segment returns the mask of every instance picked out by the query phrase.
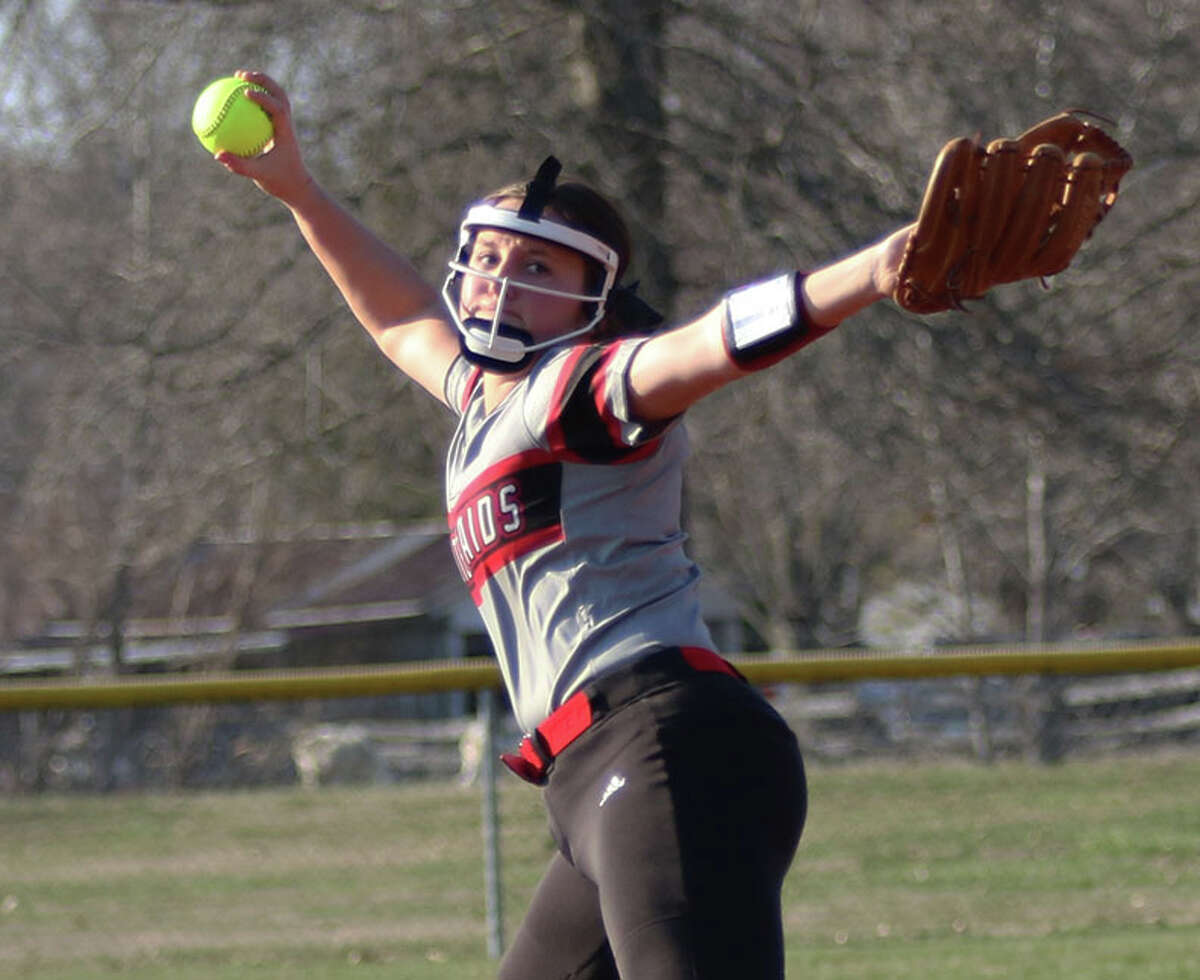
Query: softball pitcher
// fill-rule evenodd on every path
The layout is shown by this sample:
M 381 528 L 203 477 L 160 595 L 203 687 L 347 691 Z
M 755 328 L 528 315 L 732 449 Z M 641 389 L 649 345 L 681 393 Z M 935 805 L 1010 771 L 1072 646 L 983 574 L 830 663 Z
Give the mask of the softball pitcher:
M 325 193 L 302 163 L 284 90 L 263 73 L 238 73 L 266 89 L 252 95 L 274 120 L 275 146 L 257 159 L 217 154 L 223 166 L 254 181 L 289 208 L 305 240 L 384 354 L 459 417 L 446 457 L 445 489 L 452 553 L 490 635 L 524 739 L 504 760 L 521 778 L 541 787 L 557 849 L 499 972 L 511 980 L 574 978 L 762 980 L 784 976 L 780 891 L 806 820 L 806 783 L 796 738 L 770 705 L 717 653 L 700 614 L 697 568 L 685 553 L 679 506 L 688 438 L 681 417 L 699 398 L 801 349 L 868 305 L 895 293 L 911 228 L 901 228 L 877 243 L 809 274 L 791 272 L 731 290 L 711 311 L 671 329 L 623 283 L 631 252 L 626 224 L 606 200 L 583 184 L 558 182 L 559 164 L 550 157 L 530 181 L 490 192 L 466 209 L 444 281 L 433 285 Z

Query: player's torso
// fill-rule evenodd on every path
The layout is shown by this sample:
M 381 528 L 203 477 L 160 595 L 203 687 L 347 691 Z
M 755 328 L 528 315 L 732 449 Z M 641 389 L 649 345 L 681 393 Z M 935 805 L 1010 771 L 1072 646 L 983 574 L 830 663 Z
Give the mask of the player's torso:
M 534 724 L 586 677 L 613 666 L 657 642 L 702 645 L 706 637 L 696 600 L 696 569 L 684 553 L 679 511 L 683 463 L 687 452 L 685 430 L 678 424 L 635 446 L 621 445 L 604 410 L 592 412 L 604 387 L 586 361 L 560 360 L 517 385 L 501 404 L 488 413 L 480 391 L 470 390 L 446 458 L 447 509 L 453 555 L 488 628 L 522 723 Z M 582 375 L 584 387 L 571 393 Z

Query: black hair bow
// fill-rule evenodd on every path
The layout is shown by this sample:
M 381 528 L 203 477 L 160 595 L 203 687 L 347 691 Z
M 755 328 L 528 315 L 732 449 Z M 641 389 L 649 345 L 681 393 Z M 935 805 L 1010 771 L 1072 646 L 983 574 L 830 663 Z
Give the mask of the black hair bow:
M 636 294 L 640 282 L 635 282 L 627 286 L 619 285 L 610 289 L 606 304 L 606 312 L 619 322 L 623 330 L 634 332 L 649 332 L 664 321 L 664 317 Z

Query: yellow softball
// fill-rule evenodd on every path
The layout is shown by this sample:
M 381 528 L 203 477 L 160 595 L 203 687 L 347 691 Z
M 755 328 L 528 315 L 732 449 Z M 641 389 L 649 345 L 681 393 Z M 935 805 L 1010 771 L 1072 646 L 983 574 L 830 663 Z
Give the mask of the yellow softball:
M 246 97 L 245 93 L 248 88 L 262 88 L 233 76 L 220 78 L 210 83 L 197 98 L 192 115 L 192 128 L 200 143 L 211 153 L 226 151 L 245 157 L 255 156 L 262 153 L 273 137 L 273 128 L 270 118 L 261 107 Z

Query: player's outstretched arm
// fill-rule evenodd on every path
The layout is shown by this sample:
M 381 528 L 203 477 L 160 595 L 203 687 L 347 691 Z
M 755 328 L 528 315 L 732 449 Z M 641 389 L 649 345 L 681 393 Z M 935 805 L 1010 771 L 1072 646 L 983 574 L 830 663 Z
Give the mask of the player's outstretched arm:
M 639 417 L 648 421 L 676 416 L 700 399 L 728 383 L 766 367 L 833 329 L 842 321 L 879 300 L 892 295 L 911 226 L 905 226 L 872 245 L 801 277 L 797 289 L 791 276 L 780 277 L 746 290 L 735 290 L 722 303 L 690 323 L 652 338 L 638 351 L 629 369 L 632 406 Z M 773 311 L 794 302 L 793 326 L 787 326 L 788 316 L 777 317 Z M 737 321 L 738 329 L 731 330 L 731 317 Z
M 423 279 L 411 263 L 379 238 L 333 198 L 314 179 L 304 164 L 293 127 L 290 103 L 284 89 L 270 77 L 259 72 L 239 71 L 237 75 L 262 87 L 265 91 L 248 90 L 248 95 L 270 115 L 275 130 L 272 147 L 259 157 L 246 158 L 223 152 L 215 158 L 230 171 L 253 180 L 260 188 L 288 207 L 304 239 L 332 279 L 359 321 L 393 363 L 436 397 L 443 398 L 443 383 L 447 369 L 459 350 L 457 334 L 446 316 L 437 290 Z

